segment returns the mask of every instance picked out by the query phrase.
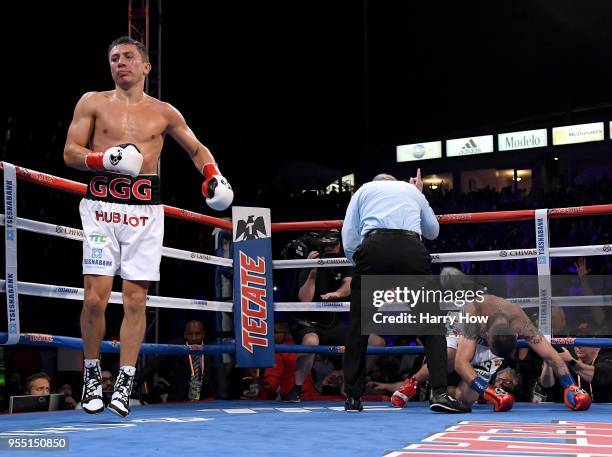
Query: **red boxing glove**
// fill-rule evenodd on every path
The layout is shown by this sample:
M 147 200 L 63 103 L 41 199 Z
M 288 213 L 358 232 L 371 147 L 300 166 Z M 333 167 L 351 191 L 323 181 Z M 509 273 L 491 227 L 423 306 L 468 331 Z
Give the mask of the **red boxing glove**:
M 403 408 L 406 404 L 410 398 L 414 397 L 417 393 L 418 383 L 414 375 L 409 379 L 401 386 L 399 390 L 395 391 L 391 397 L 391 403 L 393 407 L 399 408 Z
M 202 172 L 206 179 L 202 185 L 202 193 L 206 199 L 207 204 L 213 209 L 220 211 L 227 209 L 231 204 L 234 196 L 233 191 L 226 178 L 223 177 L 215 163 L 209 163 L 204 165 Z
M 202 185 L 202 192 L 205 197 L 208 198 L 212 197 L 214 193 L 214 189 L 212 183 L 213 177 L 217 175 L 222 176 L 216 163 L 209 163 L 204 165 L 202 169 L 202 173 L 206 179 Z
M 494 388 L 493 386 L 489 386 L 484 393 L 484 398 L 490 403 L 494 405 L 494 412 L 500 412 L 509 411 L 513 407 L 514 401 L 513 395 L 507 392 L 500 388 Z
M 575 411 L 589 410 L 592 402 L 590 395 L 583 389 L 575 385 L 570 385 L 564 389 L 564 402 L 567 407 Z

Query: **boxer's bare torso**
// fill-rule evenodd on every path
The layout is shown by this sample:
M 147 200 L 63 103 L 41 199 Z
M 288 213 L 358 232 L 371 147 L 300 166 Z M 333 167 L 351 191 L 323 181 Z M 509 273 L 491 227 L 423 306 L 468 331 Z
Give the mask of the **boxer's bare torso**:
M 156 174 L 165 134 L 172 136 L 189 155 L 199 172 L 205 163 L 215 162 L 209 150 L 199 142 L 178 110 L 166 103 L 144 94 L 145 77 L 150 72 L 150 63 L 144 61 L 136 46 L 132 44 L 120 44 L 109 50 L 109 62 L 115 86 L 115 90 L 100 92 L 89 92 L 83 95 L 76 106 L 72 122 L 69 129 L 64 154 L 66 165 L 79 169 L 86 169 L 85 158 L 90 151 L 102 152 L 114 146 L 127 143 L 135 144 L 143 156 L 143 162 L 140 174 Z
M 136 103 L 128 103 L 118 98 L 114 90 L 103 92 L 93 92 L 86 94 L 86 115 L 91 125 L 90 148 L 95 151 L 103 151 L 117 144 L 134 143 L 138 148 L 144 157 L 141 174 L 157 174 L 157 166 L 169 124 L 169 118 L 172 109 L 169 105 L 154 98 L 143 94 L 142 100 Z

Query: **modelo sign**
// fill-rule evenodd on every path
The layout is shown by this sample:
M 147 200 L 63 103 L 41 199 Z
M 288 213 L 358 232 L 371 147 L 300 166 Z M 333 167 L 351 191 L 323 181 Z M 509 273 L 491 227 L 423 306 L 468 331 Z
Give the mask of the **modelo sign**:
M 402 145 L 396 147 L 397 162 L 403 162 L 423 160 L 442 158 L 442 145 L 441 141 L 433 141 L 435 142 L 430 142 Z
M 493 152 L 493 135 L 487 135 L 483 136 L 479 136 L 447 140 L 446 143 L 446 153 L 447 157 L 451 157 L 477 154 Z
M 603 122 L 598 122 L 596 123 L 583 124 L 557 127 L 553 128 L 553 145 L 562 145 L 598 141 L 604 141 L 604 126 Z
M 534 148 L 547 146 L 547 129 L 537 129 L 535 130 L 523 131 L 507 133 L 498 135 L 498 150 L 503 151 Z

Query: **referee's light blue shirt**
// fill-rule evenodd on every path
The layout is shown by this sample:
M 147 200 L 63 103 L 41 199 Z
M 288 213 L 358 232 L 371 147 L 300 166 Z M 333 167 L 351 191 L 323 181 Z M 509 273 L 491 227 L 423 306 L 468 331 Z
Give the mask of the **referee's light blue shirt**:
M 428 239 L 435 239 L 439 233 L 439 223 L 425 196 L 412 184 L 402 181 L 395 181 L 383 180 L 366 183 L 354 194 L 348 206 L 345 218 L 343 222 L 342 235 L 343 246 L 347 259 L 354 264 L 353 255 L 361 244 L 366 233 L 375 229 L 395 229 L 410 230 L 420 234 Z

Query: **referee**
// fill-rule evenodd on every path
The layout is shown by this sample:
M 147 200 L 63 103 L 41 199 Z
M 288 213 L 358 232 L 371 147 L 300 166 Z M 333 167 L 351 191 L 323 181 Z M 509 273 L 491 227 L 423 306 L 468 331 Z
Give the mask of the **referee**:
M 345 254 L 349 261 L 355 265 L 351 289 L 350 318 L 344 358 L 344 371 L 346 400 L 345 411 L 356 412 L 363 410 L 360 398 L 364 391 L 366 376 L 366 355 L 368 335 L 361 335 L 361 275 L 431 275 L 431 259 L 421 240 L 421 235 L 429 239 L 435 239 L 439 232 L 439 225 L 435 215 L 422 193 L 423 185 L 419 168 L 416 177 L 407 182 L 398 181 L 391 175 L 379 174 L 371 182 L 364 185 L 354 194 L 348 206 L 342 229 L 342 237 Z M 470 411 L 447 393 L 447 354 L 445 337 L 441 334 L 419 336 L 424 345 L 429 369 L 432 394 L 430 401 L 430 409 L 439 412 L 461 413 Z

